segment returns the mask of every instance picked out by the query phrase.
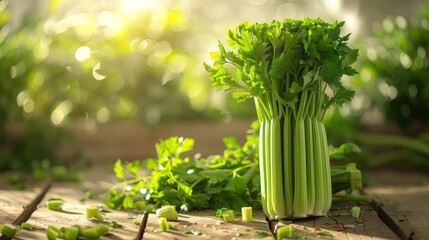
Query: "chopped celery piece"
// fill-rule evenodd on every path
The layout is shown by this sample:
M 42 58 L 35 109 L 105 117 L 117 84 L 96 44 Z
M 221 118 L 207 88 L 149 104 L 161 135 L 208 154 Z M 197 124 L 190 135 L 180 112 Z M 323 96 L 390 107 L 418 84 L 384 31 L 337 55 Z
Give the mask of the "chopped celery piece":
M 288 225 L 284 226 L 278 229 L 276 234 L 277 238 L 277 240 L 280 240 L 284 238 L 290 238 L 292 237 L 293 229 L 292 231 L 292 227 L 291 225 Z
M 225 222 L 229 222 L 234 221 L 235 218 L 233 210 L 227 210 L 223 212 L 222 217 L 223 215 L 223 219 Z
M 169 229 L 169 225 L 167 219 L 164 217 L 160 217 L 159 220 L 159 231 L 164 232 L 168 230 Z
M 103 222 L 105 220 L 104 213 L 97 207 L 88 207 L 86 210 L 86 215 L 87 219 L 95 219 L 101 222 Z
M 242 221 L 245 222 L 251 222 L 252 220 L 252 207 L 243 207 L 241 208 L 242 212 Z
M 81 236 L 91 239 L 97 239 L 104 235 L 108 234 L 110 231 L 110 227 L 104 224 L 99 224 L 94 227 L 85 228 L 81 229 Z
M 18 230 L 18 229 L 15 225 L 9 224 L 5 224 L 1 226 L 1 233 L 2 233 L 8 237 L 11 238 L 13 238 L 16 234 Z
M 360 213 L 360 208 L 359 206 L 355 206 L 351 208 L 351 213 L 352 217 L 357 218 L 359 217 Z
M 29 231 L 33 230 L 33 227 L 28 223 L 25 222 L 21 223 L 21 229 L 23 229 Z
M 74 240 L 78 239 L 79 233 L 79 228 L 75 226 L 73 226 L 71 227 L 66 229 L 64 233 L 64 239 L 67 240 Z
M 59 229 L 54 226 L 49 225 L 47 229 L 47 234 L 48 240 L 55 240 L 61 236 L 61 232 L 60 229 Z
M 218 218 L 222 218 L 225 222 L 229 222 L 234 221 L 235 218 L 233 210 L 231 210 L 227 208 L 220 208 L 222 209 L 217 209 L 216 214 L 216 215 Z
M 97 232 L 100 236 L 107 235 L 105 234 L 109 233 L 111 228 L 108 226 L 104 224 L 98 224 L 95 228 Z
M 60 199 L 56 199 L 58 198 L 54 199 L 49 199 L 48 202 L 47 206 L 49 210 L 57 211 L 61 211 L 64 203 L 64 200 Z
M 175 208 L 175 206 L 169 205 L 165 206 L 163 206 L 163 207 L 156 210 L 156 215 L 159 217 L 163 217 L 167 219 L 169 221 L 177 221 L 178 219 L 178 214 Z
M 81 230 L 81 234 L 84 238 L 93 239 L 99 239 L 101 235 L 100 235 L 95 227 L 90 227 L 92 228 L 84 228 Z

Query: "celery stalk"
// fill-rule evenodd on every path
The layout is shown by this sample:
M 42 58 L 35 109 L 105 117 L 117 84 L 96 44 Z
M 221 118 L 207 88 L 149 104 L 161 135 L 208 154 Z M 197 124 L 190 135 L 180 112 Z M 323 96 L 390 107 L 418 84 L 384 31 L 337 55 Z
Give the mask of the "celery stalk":
M 325 197 L 325 184 L 323 171 L 324 171 L 323 165 L 321 160 L 322 156 L 322 145 L 320 137 L 319 125 L 317 123 L 317 119 L 313 118 L 312 121 L 312 126 L 314 135 L 313 140 L 314 141 L 313 145 L 314 149 L 315 167 L 315 203 L 313 211 L 314 215 L 321 216 L 324 207 Z
M 312 215 L 314 211 L 315 201 L 315 165 L 313 141 L 314 136 L 313 135 L 312 128 L 311 124 L 312 124 L 310 117 L 306 117 L 305 122 L 305 142 L 306 142 L 305 146 L 306 152 L 307 174 L 307 197 L 308 201 L 307 212 L 308 215 Z
M 267 216 L 269 215 L 267 205 L 267 181 L 265 173 L 266 169 L 265 159 L 264 156 L 265 143 L 264 132 L 265 126 L 265 121 L 260 122 L 259 139 L 259 164 L 261 176 L 260 175 L 261 187 L 261 203 L 264 214 Z
M 267 181 L 267 209 L 268 215 L 270 219 L 274 219 L 276 215 L 276 214 L 273 208 L 273 200 L 274 202 L 273 195 L 273 174 L 271 174 L 272 165 L 271 162 L 271 152 L 270 154 L 271 146 L 271 139 L 270 135 L 271 123 L 270 121 L 265 121 L 264 137 L 265 141 L 264 157 L 265 157 L 264 161 L 266 165 L 266 167 L 264 177 L 266 177 Z
M 284 160 L 283 173 L 283 177 L 284 177 L 283 181 L 285 189 L 284 194 L 285 194 L 286 208 L 286 213 L 287 217 L 292 218 L 293 216 L 293 207 L 294 193 L 293 186 L 294 188 L 293 179 L 294 179 L 293 174 L 293 153 L 292 134 L 293 136 L 292 129 L 292 122 L 291 115 L 290 111 L 286 108 L 284 116 L 283 140 L 283 150 L 284 148 L 283 155 Z
M 294 155 L 294 169 L 295 173 L 294 192 L 294 211 L 293 218 L 303 218 L 307 217 L 307 184 L 306 182 L 307 178 L 306 174 L 305 141 L 305 134 L 304 119 L 297 118 L 295 122 Z
M 325 216 L 331 207 L 332 201 L 332 191 L 331 178 L 330 167 L 329 150 L 327 142 L 326 130 L 322 121 L 319 121 L 319 130 L 321 131 L 322 148 L 323 150 L 322 161 L 324 169 L 325 183 L 325 198 L 324 207 L 322 211 L 323 216 L 324 214 Z
M 270 173 L 272 187 L 273 209 L 276 214 L 276 218 L 285 218 L 286 214 L 284 194 L 283 178 L 281 146 L 281 136 L 280 121 L 280 117 L 271 120 L 271 128 L 269 134 L 271 138 L 271 147 L 270 151 L 271 155 L 270 159 L 271 161 L 271 175 Z

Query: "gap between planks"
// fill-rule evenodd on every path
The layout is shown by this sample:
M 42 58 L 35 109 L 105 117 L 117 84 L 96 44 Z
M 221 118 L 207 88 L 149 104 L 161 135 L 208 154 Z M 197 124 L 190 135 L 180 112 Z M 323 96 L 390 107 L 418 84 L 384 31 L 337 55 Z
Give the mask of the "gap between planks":
M 391 206 L 387 205 L 385 206 L 380 198 L 376 197 L 377 196 L 372 196 L 372 201 L 370 205 L 374 208 L 377 213 L 378 217 L 401 239 L 404 240 L 413 240 L 414 238 L 415 232 L 411 226 L 405 221 L 401 222 L 399 221 L 394 217 L 395 213 L 395 209 Z M 362 193 L 366 193 L 365 189 Z

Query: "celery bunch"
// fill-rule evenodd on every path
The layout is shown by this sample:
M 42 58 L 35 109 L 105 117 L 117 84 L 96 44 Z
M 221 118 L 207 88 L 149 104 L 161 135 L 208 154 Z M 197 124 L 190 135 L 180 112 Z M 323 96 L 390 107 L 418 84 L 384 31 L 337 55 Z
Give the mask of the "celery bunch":
M 357 50 L 346 46 L 350 35 L 343 36 L 339 35 L 345 22 L 328 23 L 320 19 L 306 19 L 299 20 L 288 19 L 261 24 L 254 24 L 246 22 L 239 24 L 237 28 L 228 32 L 228 44 L 232 50 L 228 52 L 220 42 L 219 51 L 210 53 L 214 61 L 213 65 L 205 64 L 206 69 L 211 75 L 212 85 L 219 90 L 234 90 L 233 96 L 240 102 L 252 97 L 255 101 L 256 111 L 260 123 L 259 142 L 259 163 L 261 175 L 261 193 L 263 210 L 270 219 L 285 218 L 304 218 L 309 215 L 324 216 L 331 207 L 332 193 L 329 154 L 325 128 L 322 121 L 326 110 L 333 104 L 340 105 L 354 97 L 354 92 L 345 88 L 341 82 L 342 75 L 353 75 L 357 72 L 349 66 L 357 59 Z

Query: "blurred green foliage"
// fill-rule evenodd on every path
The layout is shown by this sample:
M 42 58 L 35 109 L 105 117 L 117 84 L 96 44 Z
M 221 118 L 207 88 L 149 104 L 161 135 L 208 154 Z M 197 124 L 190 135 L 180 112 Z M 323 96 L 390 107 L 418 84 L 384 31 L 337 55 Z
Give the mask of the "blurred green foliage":
M 33 56 L 33 50 L 36 46 L 38 41 L 38 37 L 34 30 L 23 26 L 31 23 L 30 19 L 24 19 L 22 25 L 17 27 L 12 34 L 10 28 L 7 24 L 10 17 L 10 14 L 6 7 L 5 3 L 1 3 L 0 22 L 0 42 L 1 46 L 0 51 L 0 73 L 1 77 L 0 92 L 0 170 L 15 169 L 31 169 L 34 163 L 40 162 L 45 158 L 51 156 L 52 146 L 61 142 L 66 136 L 61 128 L 53 129 L 46 117 L 32 118 L 28 117 L 27 112 L 31 112 L 34 108 L 34 101 L 28 98 L 28 93 L 27 88 L 32 85 L 34 76 L 34 71 L 32 71 L 38 63 Z M 13 129 L 11 134 L 9 128 Z M 24 124 L 20 125 L 19 122 Z
M 253 115 L 253 103 L 249 102 L 248 108 L 240 107 L 228 98 L 211 95 L 212 90 L 203 70 L 198 50 L 201 44 L 199 39 L 190 37 L 199 29 L 210 31 L 188 5 L 183 5 L 184 1 L 164 1 L 159 4 L 153 1 L 81 1 L 75 4 L 65 1 L 50 0 L 44 15 L 26 13 L 22 19 L 13 19 L 10 4 L 6 0 L 0 3 L 0 169 L 31 169 L 35 162 L 40 162 L 44 159 L 52 159 L 55 146 L 69 142 L 72 136 L 66 132 L 68 122 L 74 119 L 82 119 L 87 131 L 94 132 L 98 124 L 125 119 L 138 121 L 149 127 L 157 126 L 161 123 L 180 119 L 201 118 L 220 118 L 225 115 L 220 113 L 230 110 L 224 107 L 228 105 L 239 117 Z M 191 24 L 198 26 L 192 29 Z
M 412 124 L 417 124 L 426 126 L 429 121 L 429 60 L 428 56 L 429 52 L 429 5 L 422 8 L 420 13 L 412 17 L 408 20 L 401 16 L 392 16 L 388 17 L 381 22 L 375 25 L 372 37 L 364 39 L 365 49 L 359 68 L 360 70 L 360 75 L 353 79 L 353 84 L 363 91 L 365 98 L 370 99 L 372 108 L 379 109 L 386 120 L 393 122 L 405 130 L 409 128 Z

